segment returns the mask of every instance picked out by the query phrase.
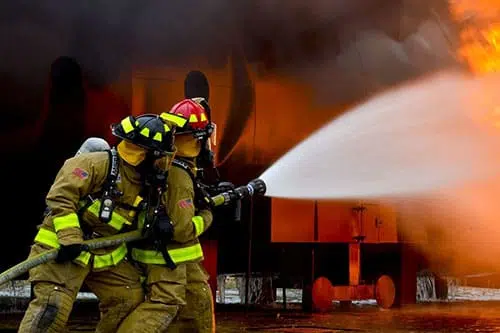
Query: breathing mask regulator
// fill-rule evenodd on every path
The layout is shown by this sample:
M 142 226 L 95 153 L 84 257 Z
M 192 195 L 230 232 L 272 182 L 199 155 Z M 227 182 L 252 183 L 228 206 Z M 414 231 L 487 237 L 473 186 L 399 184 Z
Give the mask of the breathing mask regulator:
M 166 155 L 157 154 L 157 152 L 147 152 L 146 156 L 143 162 L 136 167 L 143 178 L 145 186 L 148 187 L 160 188 L 163 190 L 165 190 L 168 175 L 168 170 L 171 163 L 175 154 L 175 153 L 170 154 Z

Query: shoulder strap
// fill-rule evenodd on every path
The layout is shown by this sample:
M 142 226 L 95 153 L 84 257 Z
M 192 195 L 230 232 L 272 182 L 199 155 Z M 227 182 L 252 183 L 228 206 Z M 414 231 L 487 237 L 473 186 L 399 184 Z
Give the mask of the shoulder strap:
M 110 222 L 116 204 L 115 199 L 118 194 L 118 191 L 116 187 L 116 183 L 119 173 L 119 162 L 118 155 L 114 147 L 107 151 L 110 159 L 109 163 L 108 172 L 107 178 L 103 187 L 101 199 L 101 205 L 99 215 L 100 220 L 106 223 Z
M 176 159 L 175 158 L 172 162 L 172 166 L 175 166 L 182 169 L 186 171 L 192 180 L 194 189 L 195 201 L 196 203 L 203 202 L 209 202 L 210 198 L 208 194 L 204 189 L 202 184 L 197 180 L 194 174 L 188 164 L 183 161 Z M 198 206 L 197 205 L 195 202 L 195 206 Z
M 188 164 L 183 161 L 176 159 L 175 158 L 172 162 L 172 166 L 175 166 L 182 169 L 188 173 L 193 182 L 193 184 L 197 184 L 195 176 Z
M 115 148 L 114 147 L 109 150 L 107 150 L 109 157 L 110 161 L 108 169 L 108 173 L 107 177 L 108 187 L 111 183 L 113 185 L 115 184 L 119 174 L 119 161 L 117 152 Z

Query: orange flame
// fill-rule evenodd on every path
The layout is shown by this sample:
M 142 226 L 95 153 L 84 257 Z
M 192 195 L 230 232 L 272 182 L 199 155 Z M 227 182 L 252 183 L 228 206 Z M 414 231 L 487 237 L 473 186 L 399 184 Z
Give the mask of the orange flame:
M 460 46 L 458 50 L 458 55 L 459 59 L 466 62 L 474 73 L 481 73 L 496 72 L 500 70 L 500 0 L 456 0 L 450 2 L 450 7 L 452 14 L 456 20 L 465 25 L 460 33 Z

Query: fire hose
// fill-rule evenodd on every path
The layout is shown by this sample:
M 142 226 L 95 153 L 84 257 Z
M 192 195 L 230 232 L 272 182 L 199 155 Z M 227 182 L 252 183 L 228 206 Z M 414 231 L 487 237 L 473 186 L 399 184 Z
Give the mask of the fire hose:
M 254 179 L 246 185 L 219 194 L 211 197 L 211 203 L 212 207 L 222 206 L 230 203 L 236 200 L 239 200 L 257 195 L 264 195 L 266 191 L 266 184 L 260 179 Z M 0 286 L 27 272 L 31 269 L 56 258 L 58 253 L 58 249 L 51 249 L 28 259 L 14 266 L 0 274 Z M 82 243 L 82 251 L 87 251 L 120 245 L 124 243 L 145 239 L 141 229 L 111 236 L 98 238 L 87 240 Z

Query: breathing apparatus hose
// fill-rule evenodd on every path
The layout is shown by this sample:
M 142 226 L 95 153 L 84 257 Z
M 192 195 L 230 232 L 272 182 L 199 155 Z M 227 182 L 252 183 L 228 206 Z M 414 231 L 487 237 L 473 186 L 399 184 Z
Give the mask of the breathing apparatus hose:
M 266 191 L 266 185 L 261 179 L 255 179 L 245 185 L 211 197 L 211 205 L 215 207 L 231 203 L 232 201 L 239 200 L 256 195 L 264 195 Z M 27 272 L 31 269 L 56 258 L 58 253 L 58 249 L 51 249 L 28 259 L 14 266 L 0 274 L 0 286 Z M 126 243 L 140 240 L 145 238 L 141 229 L 119 234 L 111 236 L 98 238 L 87 240 L 82 243 L 82 251 L 86 251 L 93 250 L 120 245 Z

